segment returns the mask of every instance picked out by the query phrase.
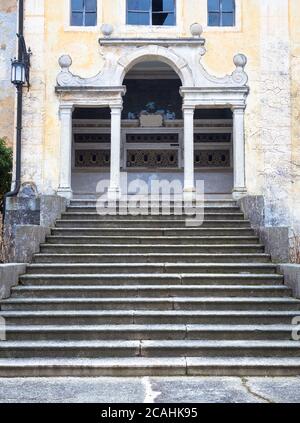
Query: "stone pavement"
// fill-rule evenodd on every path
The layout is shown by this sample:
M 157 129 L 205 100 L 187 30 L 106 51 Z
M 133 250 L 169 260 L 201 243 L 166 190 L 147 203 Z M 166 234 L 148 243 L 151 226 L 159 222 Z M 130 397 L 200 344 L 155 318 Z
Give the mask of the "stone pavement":
M 300 377 L 280 378 L 264 378 L 214 377 L 174 377 L 170 378 L 146 377 L 142 378 L 28 378 L 0 379 L 0 403 L 24 403 L 28 402 L 37 403 L 43 402 L 52 403 L 114 403 L 118 402 L 129 403 L 162 403 L 166 402 L 179 403 L 185 402 L 206 403 L 279 403 L 300 403 Z

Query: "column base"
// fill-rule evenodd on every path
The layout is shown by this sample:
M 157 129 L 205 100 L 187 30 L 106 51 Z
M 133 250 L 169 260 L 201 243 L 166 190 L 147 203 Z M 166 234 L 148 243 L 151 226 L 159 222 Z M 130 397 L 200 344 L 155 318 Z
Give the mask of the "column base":
M 247 195 L 247 191 L 245 187 L 235 187 L 232 192 L 232 196 L 234 200 L 238 200 Z
M 57 191 L 57 195 L 61 196 L 69 200 L 73 198 L 73 193 L 71 188 L 67 187 L 59 187 Z

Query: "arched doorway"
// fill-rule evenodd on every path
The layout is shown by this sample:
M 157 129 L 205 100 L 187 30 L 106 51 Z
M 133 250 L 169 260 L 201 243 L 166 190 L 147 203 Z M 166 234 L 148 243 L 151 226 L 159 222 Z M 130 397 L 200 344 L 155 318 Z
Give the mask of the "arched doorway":
M 183 132 L 182 109 L 182 98 L 180 94 L 180 89 L 182 82 L 177 73 L 166 63 L 159 61 L 150 61 L 146 60 L 136 64 L 125 74 L 123 85 L 127 87 L 123 101 L 122 122 L 121 126 L 122 138 L 122 144 L 121 165 L 123 170 L 127 172 L 127 177 L 129 182 L 137 177 L 147 183 L 149 188 L 153 179 L 172 181 L 176 179 L 180 180 L 183 166 Z

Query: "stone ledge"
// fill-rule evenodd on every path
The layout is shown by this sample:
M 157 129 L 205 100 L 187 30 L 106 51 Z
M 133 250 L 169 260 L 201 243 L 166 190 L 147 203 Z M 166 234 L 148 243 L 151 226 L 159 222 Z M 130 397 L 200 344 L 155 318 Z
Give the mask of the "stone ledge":
M 262 243 L 265 244 L 266 252 L 271 255 L 273 261 L 277 263 L 288 263 L 290 260 L 290 251 L 289 228 L 285 226 L 269 226 L 266 224 L 265 205 L 264 197 L 261 195 L 248 195 L 237 201 L 246 218 L 250 220 L 252 227 Z
M 182 45 L 187 46 L 185 45 L 205 46 L 205 39 L 196 37 L 186 37 L 184 38 L 100 38 L 98 43 L 102 46 L 111 46 L 122 45 L 129 46 L 127 45 L 134 46 L 147 46 L 150 44 L 163 46 L 167 47 L 172 46 Z
M 18 284 L 19 276 L 25 273 L 26 268 L 26 264 L 22 264 L 13 263 L 9 264 L 0 264 L 0 299 L 5 299 L 10 297 L 11 289 L 12 287 L 17 285 Z
M 57 195 L 44 195 L 38 196 L 33 192 L 29 190 L 29 196 L 21 195 L 17 197 L 8 198 L 5 219 L 5 238 L 9 248 L 5 261 L 12 263 L 28 263 L 32 260 L 33 254 L 39 251 L 40 244 L 44 242 L 46 237 L 50 232 L 50 228 L 54 225 L 56 221 L 66 209 L 66 199 Z
M 40 244 L 45 242 L 46 238 L 50 233 L 50 228 L 45 226 L 31 225 L 16 225 L 14 241 L 14 254 L 13 258 L 16 263 L 27 263 L 31 262 L 32 258 L 35 253 L 39 252 L 40 248 Z
M 278 271 L 284 275 L 285 284 L 290 288 L 291 288 L 293 292 L 293 296 L 300 299 L 300 264 L 279 264 L 278 267 Z

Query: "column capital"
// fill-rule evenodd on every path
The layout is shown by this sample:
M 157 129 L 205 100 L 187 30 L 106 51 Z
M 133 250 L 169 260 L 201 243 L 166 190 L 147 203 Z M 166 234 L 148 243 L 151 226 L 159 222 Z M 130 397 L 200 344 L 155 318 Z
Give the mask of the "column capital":
M 123 108 L 123 104 L 121 103 L 119 104 L 113 104 L 109 105 L 111 112 L 112 115 L 114 113 L 117 114 L 119 113 L 122 112 Z
M 234 114 L 243 114 L 245 113 L 246 105 L 234 105 L 236 106 L 232 106 L 231 109 Z
M 66 110 L 67 111 L 73 111 L 74 109 L 74 105 L 72 104 L 63 104 L 63 103 L 59 105 L 59 110 L 62 111 Z
M 183 103 L 182 110 L 185 113 L 194 113 L 195 109 L 195 106 L 189 105 L 184 105 Z
M 72 113 L 74 110 L 74 105 L 72 104 L 60 104 L 59 107 L 59 116 L 61 116 L 63 114 L 72 114 Z

